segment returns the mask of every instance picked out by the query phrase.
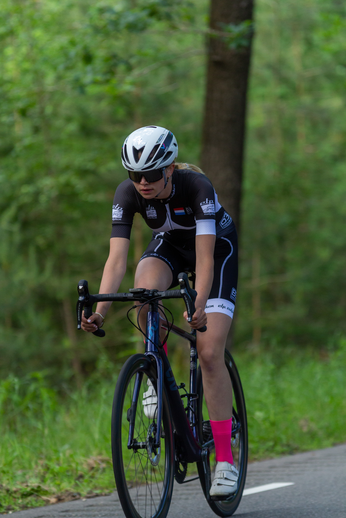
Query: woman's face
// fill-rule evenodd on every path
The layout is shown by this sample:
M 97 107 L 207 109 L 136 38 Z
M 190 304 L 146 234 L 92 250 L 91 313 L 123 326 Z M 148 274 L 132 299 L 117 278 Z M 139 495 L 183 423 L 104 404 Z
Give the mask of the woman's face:
M 170 181 L 169 181 L 164 189 L 164 178 L 162 178 L 158 181 L 154 182 L 148 182 L 143 175 L 139 183 L 133 182 L 134 185 L 137 191 L 143 198 L 147 199 L 151 199 L 156 197 L 159 199 L 163 199 L 168 197 L 171 193 L 172 185 Z M 165 172 L 167 180 L 170 178 L 173 173 L 174 169 L 174 164 L 171 165 L 165 168 Z

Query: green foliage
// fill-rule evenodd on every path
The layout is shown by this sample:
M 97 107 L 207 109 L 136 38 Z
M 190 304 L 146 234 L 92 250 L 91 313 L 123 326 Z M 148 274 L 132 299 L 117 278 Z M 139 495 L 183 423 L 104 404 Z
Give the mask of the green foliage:
M 187 2 L 183 0 L 179 0 L 173 4 L 166 0 L 147 0 L 138 2 L 130 10 L 127 2 L 121 2 L 116 5 L 107 5 L 102 3 L 95 6 L 95 12 L 97 17 L 94 27 L 110 33 L 125 31 L 132 33 L 141 33 L 151 28 L 155 28 L 156 22 L 168 22 L 168 27 L 175 28 L 183 21 L 191 21 L 193 18 L 192 14 L 194 6 L 193 2 Z
M 222 39 L 230 49 L 239 49 L 248 47 L 250 45 L 253 32 L 254 28 L 254 24 L 251 20 L 247 20 L 236 25 L 234 24 L 220 24 L 220 29 L 223 36 L 216 34 L 214 36 Z
M 43 3 L 27 0 L 23 2 L 2 1 L 1 5 L 0 114 L 0 244 L 0 291 L 6 294 L 4 317 L 0 326 L 1 371 L 12 370 L 20 374 L 44 365 L 64 379 L 92 372 L 100 351 L 109 350 L 114 360 L 131 341 L 124 312 L 120 310 L 119 323 L 108 326 L 108 337 L 101 345 L 75 334 L 74 309 L 77 283 L 82 276 L 89 280 L 91 288 L 96 292 L 107 252 L 111 225 L 110 213 L 114 189 L 124 177 L 119 151 L 124 138 L 137 125 L 154 122 L 163 123 L 161 112 L 171 117 L 171 125 L 181 124 L 174 108 L 174 97 L 184 90 L 186 123 L 181 125 L 182 132 L 189 132 L 198 125 L 198 118 L 187 116 L 197 105 L 193 85 L 202 73 L 201 51 L 202 39 L 176 30 L 179 20 L 190 22 L 194 11 L 189 2 L 177 1 L 172 9 L 167 1 L 99 3 L 64 0 L 58 3 L 52 0 Z M 126 288 L 133 284 L 134 249 L 130 251 L 129 271 L 124 284 Z M 116 325 L 118 341 L 115 351 L 111 337 Z M 190 60 L 180 58 L 185 49 L 192 54 Z M 150 231 L 141 229 L 142 239 L 149 240 Z M 175 35 L 162 44 L 163 38 L 170 30 Z M 196 157 L 197 139 L 190 148 Z M 191 60 L 201 64 L 190 71 Z
M 241 273 L 239 288 L 238 323 L 238 340 L 278 344 L 295 343 L 299 345 L 313 344 L 320 347 L 337 339 L 340 333 L 345 333 L 346 283 L 343 267 L 346 250 L 344 233 L 346 184 L 344 172 L 346 123 L 343 115 L 346 72 L 344 56 L 346 42 L 341 36 L 345 18 L 345 7 L 333 1 L 273 3 L 258 1 L 256 17 L 256 32 L 251 79 L 245 178 L 243 203 Z
M 249 351 L 246 364 L 240 355 L 240 369 L 247 402 L 250 450 L 250 457 L 258 459 L 265 457 L 292 454 L 300 451 L 326 448 L 345 441 L 345 434 L 342 425 L 346 411 L 345 367 L 346 363 L 346 342 L 344 338 L 339 340 L 334 351 L 326 350 L 317 354 L 311 348 L 297 352 L 296 347 L 288 347 L 280 353 L 261 349 L 257 351 Z
M 10 429 L 18 429 L 22 421 L 27 419 L 33 423 L 38 425 L 42 424 L 42 417 L 48 414 L 54 413 L 57 409 L 57 399 L 56 394 L 53 389 L 48 386 L 43 372 L 34 372 L 20 380 L 16 376 L 11 375 L 0 383 L 0 418 L 3 423 L 5 421 Z
M 136 347 L 136 338 L 125 317 L 127 308 L 113 307 L 106 323 L 107 337 L 102 341 L 75 331 L 74 312 L 77 281 L 87 277 L 92 291 L 97 291 L 107 253 L 110 230 L 110 210 L 114 189 L 124 177 L 119 151 L 124 138 L 134 127 L 154 123 L 172 128 L 179 140 L 179 159 L 198 163 L 204 90 L 205 41 L 208 31 L 207 2 L 152 0 L 97 2 L 76 0 L 18 1 L 0 0 L 0 293 L 5 294 L 0 329 L 0 373 L 20 376 L 46 368 L 53 384 L 90 376 L 101 356 L 117 361 Z M 345 6 L 333 0 L 274 2 L 256 1 L 255 31 L 249 99 L 247 144 L 242 212 L 240 267 L 235 343 L 282 347 L 288 343 L 321 348 L 327 343 L 333 345 L 346 332 L 344 315 L 346 310 L 344 262 L 346 252 L 344 233 L 346 181 L 344 176 L 345 148 L 344 92 L 346 79 L 344 30 L 345 26 Z M 224 25 L 213 36 L 224 39 L 236 52 L 245 45 L 253 25 L 247 22 L 240 25 Z M 122 288 L 131 287 L 138 249 L 143 249 L 151 233 L 138 222 L 129 256 L 129 267 Z M 180 306 L 173 306 L 175 315 L 182 313 Z M 214 171 L 206 171 L 212 180 Z
M 110 491 L 114 485 L 110 459 L 109 432 L 109 416 L 114 380 L 101 383 L 95 378 L 79 392 L 65 393 L 58 392 L 49 388 L 44 374 L 35 373 L 22 380 L 11 376 L 1 382 L 0 391 L 0 427 L 3 439 L 0 448 L 0 474 L 1 478 L 0 491 L 0 512 L 8 511 L 76 499 L 82 496 L 90 497 Z M 100 379 L 104 374 L 104 366 L 98 373 Z

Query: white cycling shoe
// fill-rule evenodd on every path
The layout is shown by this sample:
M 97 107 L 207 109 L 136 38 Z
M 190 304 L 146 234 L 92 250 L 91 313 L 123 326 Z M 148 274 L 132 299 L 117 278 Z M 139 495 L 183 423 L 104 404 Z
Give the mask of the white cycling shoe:
M 215 475 L 210 491 L 210 496 L 214 498 L 218 498 L 225 499 L 230 496 L 231 496 L 237 491 L 238 487 L 238 482 L 239 472 L 235 466 L 228 462 L 218 462 L 216 466 Z
M 156 417 L 157 409 L 157 396 L 154 388 L 150 379 L 148 379 L 147 382 L 148 388 L 149 386 L 148 391 L 143 393 L 143 401 L 142 399 L 143 408 L 145 416 L 149 418 L 149 419 L 153 419 Z

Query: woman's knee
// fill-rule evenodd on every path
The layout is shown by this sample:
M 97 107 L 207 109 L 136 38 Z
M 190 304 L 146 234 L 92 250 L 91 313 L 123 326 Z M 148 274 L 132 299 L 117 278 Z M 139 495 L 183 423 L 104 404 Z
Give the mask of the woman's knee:
M 202 370 L 212 371 L 219 368 L 224 362 L 224 353 L 226 345 L 227 334 L 221 329 L 215 329 L 210 329 L 204 334 L 198 334 L 197 344 L 198 356 Z
M 215 346 L 211 345 L 211 346 L 202 347 L 198 347 L 198 356 L 202 371 L 212 372 L 219 369 L 224 362 L 224 347 L 219 345 Z
M 172 281 L 172 273 L 169 267 L 161 260 L 156 258 L 148 257 L 149 258 L 142 259 L 137 266 L 135 274 L 135 288 L 156 289 L 163 290 L 168 289 Z

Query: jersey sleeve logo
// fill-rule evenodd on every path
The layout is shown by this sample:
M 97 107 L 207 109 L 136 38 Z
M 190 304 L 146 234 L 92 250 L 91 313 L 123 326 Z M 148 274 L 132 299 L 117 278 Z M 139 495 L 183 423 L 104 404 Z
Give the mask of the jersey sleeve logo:
M 146 209 L 146 214 L 148 219 L 157 219 L 157 213 L 154 207 L 153 207 L 149 205 Z
M 205 216 L 206 215 L 215 215 L 215 208 L 214 201 L 207 198 L 206 200 L 200 203 L 200 205 Z
M 119 204 L 115 205 L 113 205 L 112 210 L 112 219 L 113 221 L 120 220 L 122 219 L 123 213 L 123 208 L 119 206 Z

